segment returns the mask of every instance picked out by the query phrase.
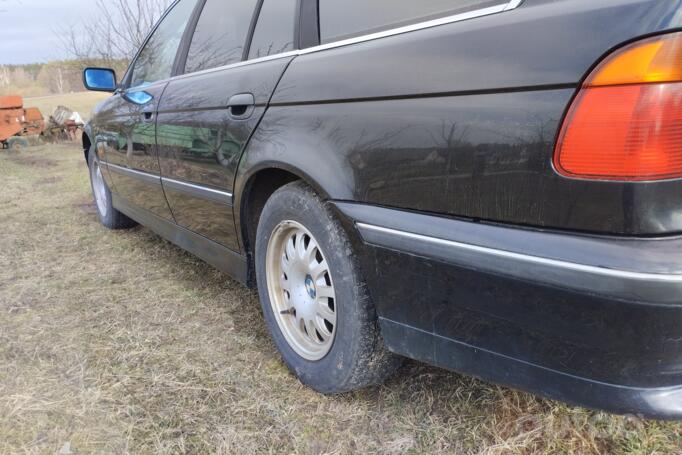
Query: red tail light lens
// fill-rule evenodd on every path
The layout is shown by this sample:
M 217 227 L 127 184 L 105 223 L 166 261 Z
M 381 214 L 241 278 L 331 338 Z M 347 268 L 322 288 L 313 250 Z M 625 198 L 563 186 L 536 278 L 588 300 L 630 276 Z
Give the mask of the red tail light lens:
M 638 42 L 619 51 L 598 66 L 585 83 L 575 100 L 564 122 L 555 153 L 554 163 L 558 173 L 574 178 L 631 181 L 658 180 L 682 177 L 682 35 L 677 33 Z

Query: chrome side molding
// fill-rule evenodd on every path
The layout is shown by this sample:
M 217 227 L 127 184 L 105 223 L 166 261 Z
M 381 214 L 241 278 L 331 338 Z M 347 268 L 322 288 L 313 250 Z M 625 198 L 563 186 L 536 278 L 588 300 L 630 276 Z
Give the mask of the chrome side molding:
M 496 257 L 537 264 L 542 266 L 559 268 L 593 274 L 639 281 L 667 282 L 682 283 L 682 274 L 664 274 L 627 271 L 581 264 L 519 253 L 443 239 L 377 226 L 361 223 L 357 223 L 358 230 L 366 232 L 371 231 L 404 238 L 418 242 L 424 242 L 442 247 L 467 251 Z
M 162 177 L 161 178 L 162 185 L 166 188 L 186 194 L 186 195 L 202 199 L 208 200 L 222 204 L 232 206 L 233 204 L 233 194 L 228 192 L 217 190 L 199 185 L 180 181 L 168 178 Z
M 429 236 L 356 221 L 356 225 L 365 243 L 376 247 L 385 248 L 411 255 L 439 261 L 458 267 L 531 282 L 541 285 L 591 293 L 595 295 L 602 295 L 627 301 L 645 302 L 650 305 L 682 306 L 682 274 L 674 273 L 651 273 L 644 271 L 631 271 L 583 264 L 531 255 L 480 245 L 466 243 Z
M 114 164 L 101 162 L 105 166 L 112 172 L 128 177 L 136 179 L 148 184 L 156 186 L 163 186 L 167 188 L 190 196 L 215 202 L 225 205 L 233 206 L 233 194 L 229 192 L 218 190 L 200 185 L 163 177 L 142 171 L 134 170 Z
M 106 166 L 110 172 L 113 172 L 117 174 L 136 179 L 148 184 L 156 186 L 161 186 L 161 180 L 159 176 L 141 171 L 134 170 L 124 167 L 110 163 L 100 162 L 101 164 Z

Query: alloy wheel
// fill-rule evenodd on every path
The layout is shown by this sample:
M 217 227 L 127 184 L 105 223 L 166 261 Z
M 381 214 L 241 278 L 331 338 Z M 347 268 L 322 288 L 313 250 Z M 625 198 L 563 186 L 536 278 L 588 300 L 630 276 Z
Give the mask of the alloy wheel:
M 102 217 L 105 218 L 108 210 L 107 205 L 106 185 L 103 178 L 101 168 L 98 160 L 95 160 L 91 168 L 91 178 L 95 200 L 99 212 Z
M 303 225 L 294 221 L 283 221 L 275 228 L 268 244 L 266 263 L 266 270 L 268 289 L 272 309 L 279 327 L 290 347 L 302 357 L 310 361 L 318 361 L 325 357 L 332 347 L 336 333 L 337 319 L 336 295 L 329 267 L 317 240 Z

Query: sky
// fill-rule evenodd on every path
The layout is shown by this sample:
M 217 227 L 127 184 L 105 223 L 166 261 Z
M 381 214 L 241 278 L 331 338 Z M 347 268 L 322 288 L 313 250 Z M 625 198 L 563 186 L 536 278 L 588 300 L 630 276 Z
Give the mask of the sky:
M 55 30 L 59 30 L 63 27 L 77 25 L 83 17 L 91 17 L 94 13 L 94 0 L 0 0 L 0 64 L 17 64 L 41 62 L 59 59 L 67 58 L 68 54 L 61 48 L 55 34 Z

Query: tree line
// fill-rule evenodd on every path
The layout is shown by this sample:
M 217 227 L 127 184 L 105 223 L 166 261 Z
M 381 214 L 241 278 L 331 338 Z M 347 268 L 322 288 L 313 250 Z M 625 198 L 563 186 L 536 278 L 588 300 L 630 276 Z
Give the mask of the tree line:
M 152 28 L 158 21 L 170 3 L 168 0 L 96 0 L 95 14 L 82 18 L 77 24 L 66 25 L 54 31 L 56 41 L 68 56 L 66 60 L 24 65 L 0 65 L 0 95 L 11 94 L 19 94 L 26 97 L 68 93 L 84 90 L 82 79 L 82 72 L 85 67 L 92 66 L 114 68 L 121 78 L 128 65 Z M 0 13 L 4 1 L 0 0 Z
M 26 97 L 62 94 L 83 91 L 82 72 L 85 67 L 96 62 L 92 60 L 87 61 L 75 60 L 64 60 L 42 63 L 15 65 L 0 65 L 0 96 L 4 95 L 15 94 Z M 127 61 L 123 60 L 102 62 L 102 66 L 113 67 L 122 75 L 127 65 Z

